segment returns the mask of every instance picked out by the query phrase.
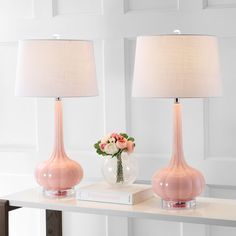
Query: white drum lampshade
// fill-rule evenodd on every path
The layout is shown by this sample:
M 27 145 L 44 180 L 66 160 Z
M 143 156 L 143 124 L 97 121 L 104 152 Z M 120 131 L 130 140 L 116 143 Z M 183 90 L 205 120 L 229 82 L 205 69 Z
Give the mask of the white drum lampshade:
M 217 38 L 213 36 L 199 35 L 162 35 L 158 36 L 142 36 L 137 38 L 134 75 L 133 87 L 133 91 L 132 95 L 135 97 L 172 97 L 176 98 L 185 97 L 213 97 L 221 95 L 221 87 L 218 50 Z
M 19 42 L 18 53 L 18 60 L 15 92 L 16 96 L 45 97 L 70 97 L 93 96 L 98 95 L 93 47 L 93 43 L 90 41 L 74 40 L 24 40 Z

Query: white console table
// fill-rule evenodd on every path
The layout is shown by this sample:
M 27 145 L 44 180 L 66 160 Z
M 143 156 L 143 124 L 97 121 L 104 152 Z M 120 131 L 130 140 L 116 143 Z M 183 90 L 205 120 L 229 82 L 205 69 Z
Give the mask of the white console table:
M 29 208 L 46 209 L 46 236 L 62 236 L 62 212 L 64 211 L 115 216 L 120 216 L 140 218 L 168 221 L 172 221 L 192 223 L 227 226 L 231 226 L 236 227 L 236 200 L 219 199 L 211 198 L 197 198 L 197 208 L 192 210 L 163 210 L 160 206 L 160 199 L 154 197 L 148 200 L 135 205 L 122 205 L 116 204 L 81 201 L 74 199 L 49 199 L 42 196 L 41 189 L 31 189 L 23 191 L 5 197 L 4 199 L 0 200 L 0 236 L 8 236 L 8 212 L 15 209 L 23 207 Z

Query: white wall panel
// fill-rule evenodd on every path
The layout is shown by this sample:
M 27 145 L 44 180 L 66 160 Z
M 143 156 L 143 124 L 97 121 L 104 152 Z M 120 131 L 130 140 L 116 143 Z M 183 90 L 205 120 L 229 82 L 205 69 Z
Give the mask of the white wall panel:
M 0 151 L 15 149 L 26 150 L 34 150 L 37 146 L 37 134 L 35 106 L 35 99 L 16 98 L 14 95 L 15 73 L 17 50 L 17 44 L 13 43 L 6 44 L 5 42 L 0 45 L 0 87 L 0 104 L 1 108 L 0 115 Z
M 3 18 L 27 18 L 32 17 L 33 13 L 33 0 L 0 0 L 0 19 Z
M 101 14 L 102 8 L 102 0 L 53 0 L 55 9 L 55 15 L 68 15 L 87 14 Z
M 161 221 L 148 220 L 140 219 L 134 219 L 132 223 L 132 235 L 137 236 L 152 236 L 156 235 L 169 236 L 181 236 L 180 223 Z
M 210 235 L 206 233 L 208 233 L 207 229 L 208 231 L 208 226 L 204 225 L 193 224 L 187 223 L 180 223 L 180 230 L 181 236 L 191 236 L 189 235 L 194 236 L 210 236 Z
M 208 8 L 208 7 L 211 8 L 235 8 L 236 6 L 236 1 L 234 0 L 203 0 L 204 2 L 205 7 Z
M 235 36 L 230 38 L 220 38 L 220 55 L 222 72 L 223 84 L 223 97 L 215 99 L 210 99 L 207 105 L 207 109 L 206 114 L 208 116 L 206 124 L 206 129 L 208 141 L 207 142 L 207 158 L 211 157 L 224 158 L 236 158 L 236 148 L 235 144 L 236 136 L 236 110 L 234 109 L 236 96 L 235 90 L 236 86 L 235 77 L 236 59 L 236 40 Z
M 236 187 L 234 186 L 229 186 L 213 185 L 208 185 L 207 188 L 207 196 L 209 197 L 218 198 L 235 199 L 236 199 Z
M 82 235 L 93 236 L 91 235 L 101 236 L 105 236 L 106 234 L 106 224 L 105 226 L 106 221 L 105 216 L 93 215 L 89 214 L 69 213 L 64 213 L 62 218 L 66 220 L 63 221 L 63 235 L 68 236 L 77 236 L 81 234 L 82 231 Z
M 208 235 L 213 236 L 220 236 L 224 235 L 231 236 L 235 236 L 236 232 L 235 227 L 228 227 L 214 226 L 210 226 L 208 230 Z
M 13 212 L 10 212 L 9 217 L 9 223 L 10 225 L 14 225 L 14 227 L 10 227 L 9 231 L 9 235 L 11 236 L 16 235 L 23 235 L 44 236 L 46 231 L 43 227 L 39 224 L 38 223 L 44 214 L 43 210 L 35 209 L 23 208 L 25 209 L 18 209 Z
M 178 0 L 164 0 L 166 1 L 158 0 L 124 0 L 126 5 L 126 11 L 141 10 L 177 10 L 178 8 Z
M 103 135 L 103 111 L 102 106 L 101 99 L 93 98 L 76 98 L 74 99 L 64 99 L 63 106 L 64 104 L 64 115 L 65 143 L 68 150 L 77 150 L 86 151 L 88 150 L 93 151 L 93 143 Z

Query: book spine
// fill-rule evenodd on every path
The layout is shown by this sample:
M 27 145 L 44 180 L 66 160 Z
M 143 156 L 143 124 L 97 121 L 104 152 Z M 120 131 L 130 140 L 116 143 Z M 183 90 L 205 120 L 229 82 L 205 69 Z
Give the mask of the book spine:
M 116 194 L 96 192 L 88 191 L 80 191 L 77 193 L 77 197 L 79 200 L 92 201 L 102 202 L 111 203 L 126 204 L 131 205 L 133 204 L 132 200 L 133 200 L 132 196 L 129 194 Z
M 133 197 L 133 204 L 136 204 L 146 200 L 152 197 L 153 197 L 153 193 L 152 189 L 148 189 L 144 190 L 134 194 L 132 197 Z

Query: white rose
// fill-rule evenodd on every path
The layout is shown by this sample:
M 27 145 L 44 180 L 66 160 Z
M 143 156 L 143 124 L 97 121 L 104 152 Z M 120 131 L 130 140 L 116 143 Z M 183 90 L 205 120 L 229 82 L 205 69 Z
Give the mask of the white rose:
M 111 137 L 110 138 L 111 134 L 108 134 L 101 139 L 101 143 L 108 143 L 108 141 Z
M 115 143 L 110 143 L 106 145 L 104 149 L 104 152 L 110 155 L 112 155 L 118 152 L 119 149 L 117 147 Z
M 108 141 L 110 143 L 115 143 L 116 139 L 115 141 L 115 138 L 111 137 L 113 138 L 109 138 Z

